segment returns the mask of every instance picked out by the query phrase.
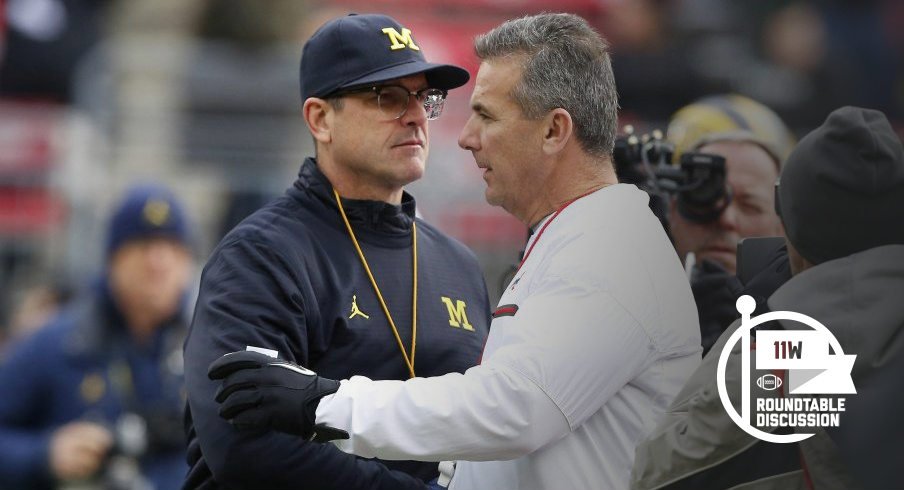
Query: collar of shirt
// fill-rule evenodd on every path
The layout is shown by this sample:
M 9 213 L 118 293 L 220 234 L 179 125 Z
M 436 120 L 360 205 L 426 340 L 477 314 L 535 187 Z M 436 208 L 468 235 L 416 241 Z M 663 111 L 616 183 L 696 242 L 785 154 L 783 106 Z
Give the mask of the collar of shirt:
M 403 191 L 402 201 L 400 205 L 395 205 L 380 201 L 348 199 L 343 198 L 342 203 L 349 220 L 357 232 L 363 229 L 367 231 L 376 232 L 386 235 L 396 235 L 409 236 L 415 219 L 416 202 L 413 196 Z M 323 173 L 318 168 L 313 158 L 307 158 L 300 169 L 298 178 L 294 184 L 295 188 L 308 194 L 324 204 L 338 215 L 338 209 L 332 189 L 332 185 Z
M 550 220 L 554 216 L 555 212 L 552 212 L 547 215 L 538 222 L 533 226 L 529 228 L 529 233 L 528 240 L 525 246 L 525 250 L 529 249 L 533 242 L 538 238 L 537 233 L 538 230 L 542 229 L 546 222 Z

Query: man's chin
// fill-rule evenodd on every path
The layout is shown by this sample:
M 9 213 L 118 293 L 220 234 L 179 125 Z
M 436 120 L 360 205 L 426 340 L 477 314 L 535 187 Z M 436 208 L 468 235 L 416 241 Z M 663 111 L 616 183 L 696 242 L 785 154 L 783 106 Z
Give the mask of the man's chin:
M 397 172 L 394 178 L 401 187 L 416 182 L 425 176 L 425 168 L 422 162 L 414 162 L 408 162 L 406 166 Z
M 501 198 L 493 193 L 489 187 L 485 191 L 485 199 L 488 204 L 494 206 L 501 206 L 502 202 Z

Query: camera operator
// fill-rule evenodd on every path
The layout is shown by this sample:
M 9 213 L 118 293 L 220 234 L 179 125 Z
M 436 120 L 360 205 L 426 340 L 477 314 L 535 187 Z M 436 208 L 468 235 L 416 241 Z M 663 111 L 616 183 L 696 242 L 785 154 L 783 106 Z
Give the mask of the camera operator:
M 181 420 L 184 405 L 181 348 L 185 333 L 187 296 L 193 269 L 186 218 L 179 203 L 168 189 L 154 186 L 133 187 L 113 215 L 107 232 L 105 272 L 89 292 L 66 308 L 47 325 L 12 347 L 0 370 L 0 479 L 3 489 L 96 488 L 121 490 L 178 489 L 186 471 Z
M 673 161 L 677 163 L 687 151 L 724 157 L 726 185 L 724 197 L 713 204 L 712 212 L 689 212 L 676 196 L 672 196 L 668 214 L 668 223 L 677 251 L 688 270 L 700 318 L 701 338 L 705 354 L 728 325 L 738 317 L 734 304 L 742 285 L 735 279 L 737 246 L 740 239 L 750 237 L 783 235 L 780 221 L 774 210 L 773 187 L 785 159 L 793 146 L 793 136 L 777 115 L 762 104 L 740 95 L 720 95 L 703 98 L 677 111 L 671 119 L 666 136 L 675 146 Z M 766 297 L 789 276 L 787 265 L 778 257 L 775 266 L 780 276 L 770 282 L 759 296 Z
M 757 440 L 737 427 L 723 407 L 716 386 L 716 368 L 722 349 L 741 322 L 732 323 L 678 395 L 650 437 L 637 446 L 632 488 L 648 490 L 689 488 L 802 489 L 904 488 L 904 478 L 899 467 L 904 428 L 900 422 L 904 401 L 900 379 L 904 363 L 904 226 L 900 217 L 904 204 L 904 146 L 882 112 L 846 106 L 831 113 L 824 124 L 803 138 L 788 158 L 776 190 L 776 207 L 784 225 L 793 277 L 767 298 L 772 311 L 795 311 L 816 319 L 836 338 L 845 354 L 858 356 L 850 373 L 857 393 L 849 397 L 838 427 L 795 430 L 816 435 L 796 444 L 778 444 Z M 725 379 L 728 393 L 740 393 L 741 349 L 736 344 L 726 364 Z M 799 329 L 797 321 L 780 319 L 780 329 Z M 787 384 L 777 396 L 790 396 Z M 737 410 L 739 398 L 732 397 Z M 753 374 L 751 390 L 757 384 Z M 795 429 L 780 427 L 771 431 Z

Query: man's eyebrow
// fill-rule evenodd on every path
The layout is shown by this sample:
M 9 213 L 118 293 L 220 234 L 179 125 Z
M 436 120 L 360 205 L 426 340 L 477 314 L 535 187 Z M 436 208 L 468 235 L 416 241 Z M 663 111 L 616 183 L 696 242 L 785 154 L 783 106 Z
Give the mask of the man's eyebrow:
M 487 112 L 487 113 L 491 112 L 487 107 L 480 102 L 475 102 L 471 104 L 471 108 L 476 112 Z

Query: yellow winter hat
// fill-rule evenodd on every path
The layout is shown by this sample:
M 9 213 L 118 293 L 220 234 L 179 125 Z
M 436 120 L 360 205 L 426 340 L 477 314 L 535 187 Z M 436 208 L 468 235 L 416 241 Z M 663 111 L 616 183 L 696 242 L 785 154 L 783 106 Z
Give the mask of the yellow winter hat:
M 795 137 L 776 113 L 764 105 L 747 97 L 735 94 L 724 94 L 704 97 L 680 109 L 672 116 L 667 131 L 667 139 L 676 146 L 672 162 L 678 163 L 683 152 L 692 151 L 714 141 L 747 141 L 759 145 L 773 157 L 779 170 L 796 143 Z

